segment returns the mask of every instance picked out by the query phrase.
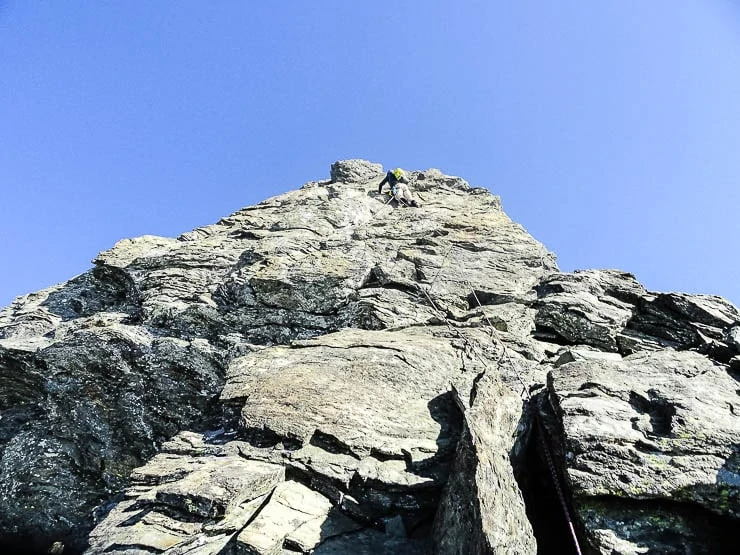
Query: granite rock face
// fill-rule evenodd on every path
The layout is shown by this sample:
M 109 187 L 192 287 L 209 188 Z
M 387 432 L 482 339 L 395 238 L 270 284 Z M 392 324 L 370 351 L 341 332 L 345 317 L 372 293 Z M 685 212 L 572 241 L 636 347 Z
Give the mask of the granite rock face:
M 497 196 L 437 170 L 407 173 L 423 209 L 398 207 L 376 192 L 385 171 L 379 164 L 350 159 L 332 164 L 330 180 L 313 182 L 175 238 L 146 236 L 121 241 L 95 258 L 92 270 L 57 286 L 18 299 L 0 313 L 0 548 L 23 546 L 26 552 L 145 553 L 191 554 L 562 553 L 575 550 L 553 488 L 557 479 L 584 553 L 722 552 L 738 519 L 740 331 L 738 310 L 720 297 L 648 292 L 630 274 L 616 271 L 559 272 L 552 254 L 504 214 Z M 544 438 L 556 478 L 549 473 L 539 439 Z

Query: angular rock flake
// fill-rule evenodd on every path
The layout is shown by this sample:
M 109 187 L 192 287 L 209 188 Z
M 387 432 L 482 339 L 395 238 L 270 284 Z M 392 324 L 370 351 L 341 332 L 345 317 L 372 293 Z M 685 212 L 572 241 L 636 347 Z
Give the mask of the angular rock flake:
M 648 292 L 632 275 L 612 269 L 559 273 L 554 256 L 503 212 L 498 196 L 435 170 L 409 172 L 410 184 L 424 208 L 403 208 L 376 194 L 384 168 L 361 159 L 333 163 L 330 180 L 312 182 L 175 238 L 147 236 L 123 240 L 95 258 L 92 270 L 59 285 L 18 298 L 0 314 L 0 546 L 30 553 L 164 553 L 176 555 L 567 553 L 575 551 L 538 438 L 549 448 L 582 551 L 600 553 L 726 553 L 740 514 L 740 316 L 735 306 L 716 296 Z

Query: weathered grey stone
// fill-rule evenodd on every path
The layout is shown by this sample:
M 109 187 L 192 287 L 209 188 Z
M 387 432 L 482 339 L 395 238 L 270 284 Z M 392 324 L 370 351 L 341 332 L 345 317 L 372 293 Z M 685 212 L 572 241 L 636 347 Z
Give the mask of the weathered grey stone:
M 716 296 L 679 293 L 665 293 L 657 295 L 656 299 L 661 299 L 663 304 L 692 322 L 718 328 L 723 328 L 737 323 L 740 315 L 736 307 L 724 299 Z
M 113 325 L 80 329 L 66 338 L 31 354 L 25 351 L 3 350 L 7 359 L 0 374 L 9 371 L 2 395 L 5 399 L 1 423 L 3 441 L 0 448 L 0 528 L 13 533 L 28 529 L 51 530 L 50 536 L 83 543 L 77 522 L 88 522 L 94 509 L 107 498 L 125 487 L 131 469 L 156 452 L 156 444 L 183 426 L 207 420 L 211 401 L 222 385 L 220 356 L 205 342 L 158 338 L 138 326 Z M 40 511 L 29 510 L 39 506 L 44 508 Z
M 596 350 L 568 348 L 567 349 L 563 349 L 557 359 L 553 362 L 553 366 L 558 367 L 570 362 L 581 361 L 596 360 L 621 361 L 622 357 L 617 353 L 605 352 Z
M 631 274 L 611 270 L 607 271 L 578 271 L 572 274 L 555 274 L 543 280 L 537 288 L 539 297 L 535 305 L 537 312 L 535 319 L 537 327 L 536 335 L 545 340 L 592 346 L 603 350 L 626 355 L 645 350 L 655 351 L 665 348 L 696 349 L 723 363 L 727 363 L 738 351 L 732 344 L 731 328 L 740 321 L 740 315 L 734 306 L 718 297 L 677 293 L 648 293 Z
M 502 303 L 504 304 L 488 305 L 482 306 L 482 310 L 486 323 L 490 323 L 495 329 L 501 332 L 509 333 L 520 338 L 529 338 L 535 330 L 535 319 L 536 311 L 528 306 L 517 303 Z M 474 308 L 477 306 L 477 300 L 474 298 L 472 303 Z
M 402 517 L 397 515 L 395 516 L 384 519 L 384 526 L 386 535 L 396 537 L 403 538 L 407 537 L 407 533 Z
M 284 481 L 284 466 L 250 460 L 227 454 L 227 448 L 213 446 L 214 454 L 164 452 L 157 455 L 145 465 L 132 473 L 133 486 L 128 490 L 126 500 L 115 507 L 90 534 L 87 554 L 125 551 L 132 546 L 176 555 L 181 553 L 218 554 L 265 504 L 269 495 Z M 193 433 L 179 434 L 180 441 L 169 442 L 164 446 L 175 446 L 188 438 L 196 446 L 200 443 Z
M 677 342 L 659 338 L 631 329 L 627 328 L 616 334 L 616 338 L 619 350 L 622 354 L 627 355 L 642 351 L 655 351 L 667 348 L 676 348 L 680 346 Z
M 261 555 L 270 555 L 280 552 L 287 537 L 293 534 L 292 543 L 301 548 L 303 552 L 309 552 L 319 544 L 323 538 L 314 536 L 315 543 L 308 545 L 304 544 L 308 537 L 305 529 L 299 532 L 305 525 L 320 526 L 328 517 L 332 504 L 327 498 L 296 482 L 289 481 L 277 486 L 269 502 L 254 520 L 245 527 L 236 538 L 235 550 L 236 554 Z
M 126 500 L 118 505 L 108 516 L 104 522 L 89 536 L 90 548 L 85 552 L 90 555 L 112 551 L 118 551 L 135 546 L 142 550 L 159 552 L 168 550 L 184 542 L 199 532 L 201 528 L 200 524 L 189 522 L 182 522 L 160 513 L 136 510 L 137 500 Z
M 583 520 L 586 536 L 598 553 L 631 555 L 655 553 L 678 554 L 690 553 L 705 554 L 733 553 L 736 549 L 735 533 L 731 533 L 733 522 L 709 513 L 701 513 L 691 508 L 686 508 L 678 504 L 662 505 L 658 503 L 651 504 L 630 502 L 629 500 L 592 498 L 583 500 L 579 510 L 579 517 Z
M 538 309 L 535 321 L 538 327 L 545 331 L 551 332 L 570 343 L 591 345 L 607 351 L 618 352 L 617 336 L 633 315 L 635 304 L 648 293 L 635 279 L 631 274 L 614 271 L 587 271 L 570 274 L 555 274 L 542 281 L 538 288 L 539 298 L 536 304 Z
M 156 497 L 159 502 L 189 514 L 206 518 L 222 517 L 242 503 L 270 492 L 280 480 L 284 478 L 283 467 L 255 461 L 250 461 L 237 457 L 222 457 L 205 461 L 202 468 L 189 473 L 181 479 L 163 484 L 157 488 Z
M 287 548 L 305 553 L 312 553 L 326 541 L 331 538 L 351 533 L 362 529 L 364 526 L 346 516 L 335 507 L 329 510 L 325 517 L 319 517 L 309 520 L 286 535 L 284 544 Z
M 307 444 L 316 431 L 342 444 L 349 453 L 361 457 L 374 450 L 389 455 L 403 456 L 403 450 L 434 448 L 440 428 L 430 414 L 428 404 L 430 400 L 447 392 L 450 378 L 461 372 L 457 353 L 444 338 L 437 338 L 423 330 L 410 329 L 396 333 L 349 330 L 294 344 L 290 347 L 276 347 L 259 351 L 235 360 L 230 367 L 221 398 L 225 401 L 249 400 L 242 409 L 242 427 L 249 430 L 270 431 L 281 437 Z M 392 408 L 404 402 L 405 414 L 397 414 Z
M 187 428 L 218 429 L 221 408 L 216 400 L 229 359 L 269 346 L 319 336 L 344 328 L 393 329 L 430 325 L 446 329 L 437 308 L 431 306 L 422 290 L 430 290 L 436 306 L 465 318 L 474 290 L 485 304 L 531 299 L 538 279 L 556 269 L 553 256 L 503 213 L 499 198 L 436 170 L 409 172 L 413 189 L 424 196 L 424 210 L 395 210 L 375 196 L 376 185 L 382 174 L 380 166 L 360 161 L 335 165 L 337 183 L 317 182 L 239 211 L 213 225 L 194 230 L 174 239 L 151 236 L 124 240 L 96 257 L 94 269 L 64 284 L 20 298 L 0 313 L 0 347 L 3 359 L 0 371 L 7 389 L 0 426 L 0 452 L 0 524 L 12 534 L 32 534 L 42 542 L 62 537 L 71 545 L 81 545 L 93 510 L 125 487 L 130 472 L 154 454 L 166 439 Z M 371 519 L 364 500 L 383 511 L 403 501 L 405 493 L 388 496 L 380 491 L 403 484 L 418 491 L 413 497 L 429 507 L 444 480 L 446 463 L 437 460 L 432 428 L 414 440 L 394 440 L 389 456 L 378 437 L 372 445 L 381 458 L 410 459 L 414 465 L 437 461 L 423 485 L 406 470 L 388 470 L 398 463 L 382 460 L 356 476 L 369 487 L 367 494 L 355 492 L 359 514 Z M 328 492 L 341 491 L 329 466 L 290 459 L 290 453 L 232 446 L 261 460 L 283 460 Z M 26 486 L 37 476 L 70 495 L 52 495 Z M 446 388 L 426 389 L 416 400 L 418 410 Z M 530 350 L 524 333 L 515 339 L 521 350 Z M 41 505 L 46 509 L 31 515 L 26 507 Z M 48 430 L 62 430 L 61 437 L 47 438 Z M 39 461 L 37 453 L 44 449 L 53 454 Z M 394 411 L 398 405 L 387 404 L 383 411 Z M 346 470 L 353 477 L 360 467 Z M 460 356 L 451 349 L 450 360 Z M 385 388 L 380 378 L 375 388 Z
M 459 443 L 456 459 L 435 521 L 434 536 L 434 552 L 440 554 L 535 553 L 537 548 L 533 533 L 524 509 L 524 503 L 507 455 L 513 450 L 521 409 L 522 400 L 497 379 L 487 374 L 477 383 L 472 406 L 468 406 L 469 400 L 458 396 L 458 402 L 466 408 L 464 415 L 465 427 Z
M 683 349 L 696 349 L 725 364 L 738 351 L 723 342 L 727 338 L 731 328 L 740 321 L 738 310 L 722 298 L 712 296 L 675 293 L 660 293 L 648 298 L 642 299 L 638 304 L 635 314 L 628 324 L 629 328 L 643 334 L 655 337 L 666 346 Z
M 550 395 L 582 408 L 541 416 L 549 437 L 566 439 L 555 450 L 577 511 L 579 531 L 597 550 L 663 549 L 672 534 L 690 546 L 737 521 L 736 466 L 733 392 L 740 367 L 738 310 L 719 297 L 647 292 L 631 275 L 613 270 L 559 274 L 552 254 L 507 217 L 497 196 L 437 170 L 407 172 L 423 209 L 397 209 L 376 193 L 383 167 L 362 160 L 335 163 L 331 181 L 315 181 L 173 239 L 150 236 L 121 241 L 96 257 L 93 269 L 65 283 L 17 299 L 0 314 L 0 550 L 18 543 L 34 551 L 80 552 L 89 540 L 90 550 L 202 555 L 229 552 L 247 523 L 267 519 L 270 489 L 287 475 L 332 505 L 326 516 L 308 520 L 272 544 L 278 553 L 315 549 L 316 553 L 427 553 L 436 513 L 436 545 L 450 552 L 530 552 L 534 545 L 514 476 L 539 484 L 547 481 L 531 455 L 528 397 L 544 388 L 551 370 Z M 568 441 L 584 449 L 574 467 L 566 457 Z M 530 515 L 548 501 L 527 490 Z M 683 436 L 661 436 L 668 420 Z M 574 368 L 594 368 L 592 378 L 570 374 Z M 613 385 L 616 376 L 633 374 L 641 379 Z M 448 481 L 453 463 L 460 470 Z
M 737 518 L 740 510 L 740 451 L 740 419 L 737 415 L 737 381 L 721 366 L 696 353 L 665 350 L 632 355 L 620 361 L 584 360 L 568 363 L 552 371 L 548 395 L 561 421 L 564 465 L 576 509 L 586 525 L 587 531 L 604 553 L 612 552 L 602 546 L 611 543 L 604 538 L 613 536 L 624 542 L 631 538 L 615 518 L 605 516 L 612 501 L 617 507 L 622 500 L 636 500 L 635 510 L 625 512 L 640 530 L 641 543 L 656 546 L 662 545 L 671 526 L 653 526 L 649 517 L 656 510 L 669 515 L 683 507 L 696 516 L 697 523 L 706 521 L 705 513 L 714 513 L 724 518 Z M 673 549 L 680 549 L 681 537 L 709 541 L 698 528 L 692 531 L 692 518 L 682 518 L 681 528 L 689 531 L 676 535 Z M 614 547 L 620 542 L 614 538 L 613 552 L 628 553 Z M 604 532 L 605 521 L 615 527 Z M 594 514 L 596 504 L 601 508 Z
M 396 555 L 427 555 L 431 552 L 428 541 L 420 539 L 401 538 L 387 535 L 377 530 L 371 529 L 365 529 L 355 532 L 336 536 L 327 540 L 313 551 L 313 555 L 344 555 L 348 554 L 361 555 L 391 554 Z
M 349 330 L 298 343 L 291 347 L 274 347 L 234 360 L 221 398 L 226 402 L 242 404 L 240 428 L 257 443 L 294 443 L 304 448 L 289 455 L 294 465 L 315 479 L 348 495 L 343 506 L 358 517 L 370 520 L 402 510 L 419 513 L 433 511 L 459 431 L 449 393 L 449 381 L 462 373 L 459 356 L 448 340 L 423 330 L 412 329 L 397 333 Z M 321 448 L 326 454 L 308 454 L 311 446 Z
M 365 183 L 371 180 L 381 177 L 383 174 L 383 168 L 381 164 L 371 163 L 364 160 L 354 159 L 348 160 L 338 161 L 332 164 L 330 174 L 331 182 L 354 182 Z
M 732 347 L 735 351 L 740 352 L 740 324 L 727 330 L 725 338 L 725 342 Z

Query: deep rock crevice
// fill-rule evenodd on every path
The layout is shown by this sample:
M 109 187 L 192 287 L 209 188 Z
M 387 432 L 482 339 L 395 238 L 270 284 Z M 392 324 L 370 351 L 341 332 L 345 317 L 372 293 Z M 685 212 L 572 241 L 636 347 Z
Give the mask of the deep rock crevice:
M 412 188 L 423 195 L 423 209 L 395 208 L 374 193 L 384 172 L 379 165 L 351 159 L 333 164 L 330 181 L 316 181 L 173 239 L 150 236 L 124 240 L 96 257 L 94 269 L 65 283 L 18 299 L 0 315 L 0 546 L 28 539 L 29 550 L 99 553 L 132 550 L 178 555 L 197 548 L 199 553 L 398 553 L 566 553 L 570 547 L 549 474 L 539 451 L 532 410 L 521 399 L 532 393 L 586 553 L 633 553 L 642 548 L 668 552 L 682 541 L 698 546 L 709 532 L 724 535 L 739 516 L 737 372 L 740 367 L 740 314 L 720 297 L 649 292 L 630 274 L 612 269 L 559 273 L 552 254 L 504 214 L 498 197 L 438 171 L 410 172 Z M 709 524 L 693 526 L 691 516 Z M 705 545 L 724 547 L 710 537 Z
M 567 514 L 564 510 L 558 488 L 562 491 L 567 491 L 562 474 L 558 472 L 556 484 L 547 461 L 547 456 L 543 451 L 546 447 L 549 436 L 543 436 L 542 429 L 536 424 L 534 410 L 529 410 L 527 425 L 531 430 L 519 461 L 514 466 L 515 475 L 525 503 L 527 515 L 537 542 L 538 553 L 542 555 L 551 554 L 575 555 L 577 551 L 568 524 L 568 518 L 573 519 L 574 511 L 571 503 L 566 501 Z M 587 545 L 582 536 L 582 527 L 578 526 L 579 540 L 579 548 Z

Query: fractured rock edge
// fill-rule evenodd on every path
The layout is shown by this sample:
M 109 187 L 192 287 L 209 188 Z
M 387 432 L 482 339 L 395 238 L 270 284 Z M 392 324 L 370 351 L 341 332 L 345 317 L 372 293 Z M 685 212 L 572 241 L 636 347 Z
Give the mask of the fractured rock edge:
M 215 456 L 253 459 L 284 468 L 290 483 L 298 479 L 366 527 L 325 541 L 320 547 L 334 553 L 385 542 L 394 549 L 424 549 L 399 533 L 424 535 L 454 457 L 458 470 L 442 495 L 437 522 L 453 522 L 458 543 L 434 535 L 438 552 L 455 552 L 459 545 L 487 554 L 515 545 L 525 553 L 535 546 L 508 458 L 511 450 L 522 449 L 510 426 L 521 417 L 521 378 L 527 387 L 558 383 L 557 375 L 580 363 L 616 364 L 626 356 L 654 351 L 694 351 L 731 372 L 739 369 L 738 310 L 717 296 L 648 293 L 630 274 L 608 270 L 558 274 L 552 255 L 506 217 L 496 196 L 434 170 L 411 173 L 412 187 L 426 198 L 424 211 L 394 211 L 369 195 L 381 174 L 376 164 L 347 160 L 332 167 L 332 182 L 313 182 L 175 239 L 148 237 L 123 241 L 96 259 L 96 269 L 57 287 L 21 298 L 0 313 L 0 375 L 10 386 L 2 396 L 0 428 L 0 520 L 21 533 L 20 522 L 64 536 L 63 518 L 88 519 L 90 508 L 126 486 L 128 473 L 158 451 L 192 457 L 194 446 Z M 192 550 L 201 549 L 198 538 L 216 536 L 235 546 L 234 539 L 207 519 L 231 522 L 249 512 L 242 501 L 227 502 L 235 482 L 223 476 L 219 490 L 188 496 L 209 472 L 172 478 L 170 486 L 138 483 L 149 463 L 133 473 L 129 493 L 143 506 L 161 508 L 131 526 L 152 526 L 172 536 L 192 534 Z M 632 549 L 612 520 L 594 516 L 592 499 L 617 494 L 640 502 L 645 496 L 608 482 L 598 494 L 581 495 L 567 445 L 581 441 L 570 419 L 548 413 L 549 425 L 563 446 L 557 459 L 584 534 L 594 549 Z M 631 411 L 635 410 L 639 449 L 663 445 L 650 435 L 665 429 L 673 398 L 628 384 Z M 717 501 L 714 511 L 732 520 L 737 496 L 735 455 L 724 449 L 725 490 L 694 479 L 686 504 L 706 506 Z M 32 493 L 39 476 L 50 476 L 79 497 L 59 497 L 59 506 L 28 514 L 21 506 L 47 499 Z M 393 399 L 414 416 L 405 432 L 393 418 Z M 476 484 L 477 494 L 460 513 L 453 506 L 468 484 Z M 501 366 L 501 343 L 491 343 L 490 323 L 516 363 Z M 101 485 L 84 490 L 78 469 L 100 474 Z M 172 511 L 185 511 L 201 530 L 176 523 Z M 221 425 L 228 428 L 204 443 L 202 431 Z M 161 443 L 183 429 L 199 429 L 197 434 L 181 433 L 164 448 Z M 719 442 L 734 441 L 733 419 Z M 430 286 L 440 314 L 423 296 Z M 482 402 L 493 390 L 505 403 Z M 342 358 L 354 351 L 365 366 Z M 362 409 L 354 416 L 348 390 Z M 497 498 L 507 511 L 487 510 Z M 94 450 L 80 452 L 77 445 L 96 445 Z M 526 435 L 527 421 L 513 428 Z M 318 402 L 331 391 L 333 403 Z M 604 435 L 607 456 L 615 454 Z M 47 437 L 46 430 L 68 430 Z

